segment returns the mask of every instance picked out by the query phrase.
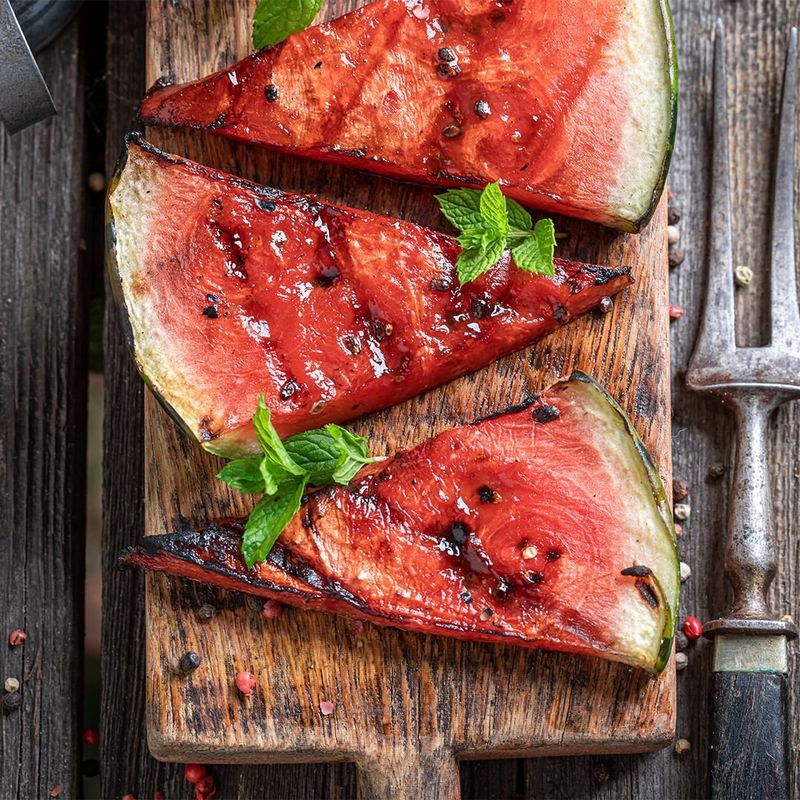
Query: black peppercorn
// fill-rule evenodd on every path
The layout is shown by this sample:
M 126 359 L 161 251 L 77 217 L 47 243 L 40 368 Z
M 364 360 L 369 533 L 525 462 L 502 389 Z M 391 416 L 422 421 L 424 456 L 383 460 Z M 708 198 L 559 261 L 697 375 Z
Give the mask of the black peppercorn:
M 206 621 L 212 619 L 216 615 L 217 611 L 216 607 L 210 604 L 204 603 L 197 611 L 197 615 L 200 620 Z
M 11 712 L 17 710 L 20 706 L 22 702 L 21 696 L 17 691 L 4 695 L 2 702 L 3 708 L 5 712 Z
M 82 771 L 85 777 L 95 777 L 99 775 L 100 769 L 100 765 L 97 759 L 91 758 L 93 759 L 87 759 L 82 762 Z
M 279 95 L 279 90 L 274 84 L 270 84 L 265 87 L 265 95 L 266 99 L 269 103 L 273 103 L 277 100 Z
M 179 668 L 182 673 L 189 674 L 195 671 L 200 665 L 202 660 L 199 654 L 193 651 L 187 651 L 181 658 L 179 662 Z
M 443 47 L 438 50 L 438 57 L 440 61 L 449 62 L 454 62 L 458 59 L 455 53 L 451 48 Z

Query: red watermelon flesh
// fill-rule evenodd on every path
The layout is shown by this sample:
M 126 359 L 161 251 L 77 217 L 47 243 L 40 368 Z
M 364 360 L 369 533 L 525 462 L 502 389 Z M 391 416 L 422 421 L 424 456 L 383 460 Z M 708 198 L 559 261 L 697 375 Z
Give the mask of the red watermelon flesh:
M 505 192 L 525 205 L 596 221 L 628 231 L 645 225 L 660 195 L 668 167 L 676 119 L 677 81 L 671 20 L 666 0 L 420 0 L 380 0 L 325 24 L 304 30 L 213 75 L 182 85 L 155 84 L 139 111 L 144 124 L 202 128 L 235 140 L 349 165 L 394 177 L 439 185 L 481 185 L 500 179 Z
M 454 267 L 460 249 L 456 239 L 410 223 L 257 186 L 161 152 L 134 137 L 128 137 L 127 156 L 109 192 L 110 269 L 129 322 L 137 363 L 148 384 L 176 418 L 210 451 L 227 456 L 259 452 L 251 419 L 262 393 L 281 436 L 352 418 L 398 403 L 521 348 L 587 310 L 630 283 L 629 271 L 558 260 L 554 279 L 512 269 L 507 255 L 484 277 L 459 289 Z
M 408 630 L 606 657 L 657 672 L 668 660 L 677 610 L 679 580 L 674 531 L 662 483 L 623 412 L 595 382 L 579 373 L 520 406 L 470 425 L 455 428 L 366 471 L 351 485 L 312 492 L 267 559 L 248 570 L 239 552 L 242 523 L 222 523 L 201 531 L 150 537 L 123 556 L 123 562 L 269 598 L 299 607 L 331 612 Z

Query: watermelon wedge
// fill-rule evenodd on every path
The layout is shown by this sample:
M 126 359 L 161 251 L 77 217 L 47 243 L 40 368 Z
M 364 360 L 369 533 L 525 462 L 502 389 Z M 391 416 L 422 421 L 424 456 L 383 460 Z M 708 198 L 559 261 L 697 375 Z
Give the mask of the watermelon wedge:
M 123 555 L 123 562 L 273 599 L 298 607 L 326 611 L 420 632 L 599 656 L 657 672 L 668 662 L 677 611 L 679 576 L 674 530 L 663 486 L 644 448 L 621 409 L 590 377 L 578 374 L 520 405 L 471 425 L 455 428 L 372 468 L 348 487 L 330 488 L 311 494 L 265 561 L 248 570 L 239 553 L 241 523 L 220 523 L 202 531 L 150 537 Z
M 146 381 L 168 409 L 209 451 L 228 456 L 259 452 L 250 419 L 263 393 L 280 436 L 352 418 L 399 402 L 516 351 L 630 284 L 629 270 L 558 261 L 555 278 L 535 276 L 510 266 L 508 254 L 480 279 L 459 289 L 454 266 L 460 248 L 454 238 L 412 224 L 260 187 L 161 152 L 132 136 L 108 197 L 110 272 L 128 317 L 137 363 Z
M 676 124 L 677 74 L 671 17 L 666 0 L 379 0 L 329 23 L 310 28 L 201 80 L 181 85 L 156 84 L 142 103 L 140 114 L 144 124 L 203 128 L 231 139 L 358 167 L 393 177 L 438 185 L 482 185 L 499 179 L 505 192 L 523 204 L 634 231 L 646 224 L 660 196 L 668 168 Z

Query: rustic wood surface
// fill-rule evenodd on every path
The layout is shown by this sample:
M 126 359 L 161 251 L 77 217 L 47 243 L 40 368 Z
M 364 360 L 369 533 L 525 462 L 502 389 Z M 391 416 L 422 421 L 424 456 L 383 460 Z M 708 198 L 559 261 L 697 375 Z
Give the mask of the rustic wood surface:
M 674 671 L 670 668 L 656 682 L 619 664 L 409 634 L 368 625 L 356 638 L 347 620 L 290 610 L 277 621 L 266 621 L 238 595 L 205 591 L 162 575 L 149 575 L 146 583 L 148 732 L 151 751 L 162 759 L 206 762 L 356 760 L 365 798 L 453 797 L 459 780 L 454 755 L 467 758 L 578 752 L 649 750 L 670 743 L 674 728 Z M 502 360 L 477 373 L 353 424 L 377 452 L 396 452 L 450 427 L 505 407 L 578 368 L 595 375 L 628 410 L 668 482 L 670 475 L 668 315 L 665 205 L 641 237 L 617 235 L 595 226 L 560 221 L 557 226 L 571 235 L 558 252 L 592 263 L 632 266 L 637 284 L 617 299 L 613 314 L 586 316 L 528 350 Z M 432 192 L 338 168 L 233 146 L 212 137 L 153 129 L 147 135 L 156 145 L 264 183 L 439 226 L 443 224 Z M 148 535 L 242 513 L 250 507 L 213 478 L 222 464 L 185 438 L 149 394 L 145 403 L 145 530 Z M 218 69 L 221 59 L 236 60 L 247 54 L 252 3 L 247 0 L 175 4 L 154 0 L 148 4 L 147 79 L 181 81 Z M 241 668 L 254 672 L 259 683 L 255 698 L 242 702 L 232 679 Z M 181 654 L 190 649 L 202 654 L 203 665 L 187 679 L 176 667 Z M 198 603 L 209 598 L 221 610 L 213 621 L 197 619 Z M 336 16 L 362 3 L 340 0 L 324 5 L 325 16 Z M 324 720 L 318 702 L 335 700 L 335 714 Z
M 2 141 L 0 223 L 3 298 L 13 297 L 1 320 L 3 448 L 29 441 L 22 455 L 3 450 L 5 549 L 0 564 L 0 613 L 7 628 L 22 622 L 37 635 L 26 652 L 0 650 L 3 679 L 27 658 L 22 714 L 0 718 L 0 797 L 48 796 L 51 783 L 61 783 L 63 797 L 77 796 L 78 714 L 75 709 L 81 617 L 72 600 L 80 565 L 74 554 L 82 544 L 74 513 L 82 495 L 82 357 L 67 354 L 80 345 L 84 320 L 79 298 L 61 270 L 76 268 L 78 215 L 64 197 L 80 191 L 83 74 L 77 68 L 76 53 L 103 47 L 95 18 L 106 15 L 107 169 L 112 168 L 144 83 L 144 2 L 86 3 L 79 24 L 83 40 L 73 26 L 40 58 L 61 114 L 45 127 Z M 680 226 L 686 262 L 671 274 L 671 300 L 687 307 L 686 317 L 672 324 L 674 474 L 692 484 L 692 512 L 680 550 L 694 573 L 683 589 L 683 608 L 706 620 L 721 612 L 724 596 L 717 537 L 725 516 L 726 480 L 707 482 L 708 465 L 730 457 L 732 426 L 714 404 L 686 394 L 682 378 L 696 329 L 703 288 L 702 266 L 707 244 L 711 35 L 717 14 L 728 27 L 736 258 L 756 271 L 755 283 L 738 294 L 742 336 L 753 343 L 764 333 L 767 268 L 767 195 L 783 50 L 790 24 L 800 23 L 797 0 L 673 0 L 681 63 L 681 119 L 670 183 L 683 216 Z M 118 798 L 129 791 L 142 800 L 161 790 L 170 799 L 194 796 L 177 765 L 160 764 L 149 755 L 145 742 L 143 577 L 113 569 L 119 550 L 142 536 L 143 446 L 142 394 L 111 308 L 105 334 L 106 398 L 102 767 L 103 797 Z M 670 749 L 644 756 L 596 756 L 465 762 L 460 771 L 464 798 L 682 798 L 707 797 L 709 648 L 703 641 L 689 650 L 690 667 L 678 675 L 678 735 L 691 741 L 691 750 L 681 759 Z M 779 608 L 798 617 L 800 600 L 800 408 L 795 404 L 780 411 L 772 427 L 775 528 L 780 541 L 780 573 L 773 597 Z M 346 763 L 214 767 L 222 798 L 347 798 L 355 796 L 354 768 Z M 800 721 L 796 714 L 797 648 L 791 649 L 792 783 L 796 797 L 800 771 Z
M 79 26 L 73 22 L 40 62 L 60 114 L 13 137 L 0 130 L 0 419 L 0 512 L 4 520 L 0 569 L 0 685 L 10 676 L 20 680 L 22 706 L 11 713 L 0 713 L 0 797 L 47 797 L 56 784 L 64 787 L 62 798 L 74 798 L 79 772 L 77 737 L 79 729 L 83 626 L 83 531 L 86 395 L 86 270 L 80 254 L 83 172 L 83 93 L 80 81 Z M 22 647 L 8 647 L 10 630 L 24 628 L 29 637 Z

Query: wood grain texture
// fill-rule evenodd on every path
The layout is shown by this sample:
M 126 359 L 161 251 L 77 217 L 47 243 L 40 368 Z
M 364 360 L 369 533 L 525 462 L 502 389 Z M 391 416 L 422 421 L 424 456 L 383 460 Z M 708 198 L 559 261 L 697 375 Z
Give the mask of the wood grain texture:
M 647 750 L 669 743 L 674 725 L 674 673 L 669 669 L 658 682 L 620 665 L 505 647 L 492 647 L 367 627 L 356 637 L 348 620 L 290 610 L 280 620 L 267 623 L 240 596 L 203 589 L 158 575 L 146 578 L 148 732 L 151 751 L 160 758 L 211 762 L 354 760 L 363 772 L 365 797 L 452 796 L 457 777 L 453 758 L 508 757 L 520 754 Z M 670 472 L 665 223 L 665 206 L 642 237 L 620 236 L 591 225 L 563 221 L 558 227 L 571 233 L 560 252 L 589 262 L 632 265 L 638 281 L 634 289 L 620 297 L 611 316 L 585 318 L 523 353 L 511 356 L 484 370 L 353 424 L 380 453 L 411 446 L 447 428 L 503 407 L 579 367 L 599 378 L 629 411 L 668 481 Z M 262 182 L 400 216 L 437 227 L 443 225 L 430 192 L 336 168 L 237 147 L 200 135 L 153 130 L 148 135 L 159 146 Z M 213 477 L 221 465 L 181 435 L 149 395 L 145 402 L 146 533 L 157 533 L 247 511 L 244 498 L 233 496 Z M 163 75 L 182 81 L 213 70 L 248 53 L 249 3 L 168 3 L 155 0 L 149 4 L 147 66 L 149 82 Z M 243 702 L 232 683 L 237 669 L 253 671 L 260 685 L 254 699 Z M 203 667 L 186 679 L 175 668 L 182 653 L 190 649 L 203 655 Z M 210 596 L 220 611 L 214 621 L 201 623 L 195 614 L 199 603 Z M 319 702 L 328 699 L 337 705 L 331 718 L 319 715 Z M 342 2 L 325 7 L 332 16 L 348 7 Z
M 3 520 L 3 553 L 0 563 L 0 682 L 13 675 L 21 682 L 22 707 L 10 714 L 0 713 L 0 797 L 47 797 L 55 784 L 61 784 L 61 798 L 78 797 L 79 769 L 78 765 L 83 632 L 83 583 L 86 389 L 84 267 L 80 261 L 83 97 L 78 52 L 79 25 L 73 22 L 55 44 L 41 55 L 40 64 L 60 114 L 11 138 L 0 129 L 0 416 L 0 510 Z M 22 647 L 10 648 L 6 639 L 13 628 L 25 628 L 29 637 Z
M 673 0 L 681 69 L 681 113 L 670 184 L 683 215 L 680 227 L 686 260 L 670 277 L 670 300 L 687 307 L 687 316 L 672 325 L 673 431 L 674 474 L 692 485 L 692 516 L 680 545 L 682 558 L 692 566 L 693 576 L 683 587 L 683 609 L 705 620 L 720 614 L 724 597 L 720 549 L 714 542 L 725 521 L 727 481 L 708 482 L 708 466 L 729 456 L 732 426 L 717 406 L 686 394 L 682 377 L 696 332 L 704 279 L 702 269 L 707 246 L 710 79 L 713 24 L 718 14 L 727 24 L 732 132 L 731 143 L 737 210 L 733 223 L 737 262 L 750 264 L 757 272 L 752 288 L 740 294 L 739 307 L 746 331 L 762 332 L 766 265 L 766 197 L 784 42 L 790 25 L 800 23 L 800 9 L 795 0 L 749 0 L 735 4 L 718 0 Z M 708 796 L 710 646 L 701 641 L 689 649 L 690 668 L 678 674 L 678 735 L 691 741 L 691 752 L 679 759 L 670 749 L 649 755 L 597 756 L 466 762 L 460 767 L 463 797 L 616 800 L 620 798 L 671 798 L 689 800 Z M 138 596 L 127 590 L 118 596 L 109 590 L 104 608 L 104 630 L 118 630 L 116 637 L 104 637 L 104 677 L 116 671 L 118 680 L 104 692 L 103 797 L 117 797 L 130 790 L 142 799 L 161 789 L 170 797 L 190 799 L 194 794 L 177 769 L 148 757 L 142 736 L 144 664 L 140 637 L 127 621 Z M 118 446 L 107 445 L 104 494 L 115 513 L 105 522 L 106 582 L 122 545 L 135 542 L 141 534 L 140 485 L 130 462 L 142 464 L 141 420 L 131 397 L 140 390 L 131 382 L 129 395 L 119 380 L 130 368 L 129 353 L 118 345 L 112 354 L 106 351 L 107 386 L 115 391 L 106 413 L 121 409 L 109 434 L 117 437 L 127 421 L 132 426 Z M 800 509 L 800 409 L 797 404 L 782 408 L 772 426 L 774 522 L 780 543 L 780 566 L 775 592 L 776 607 L 800 617 L 800 537 L 796 536 Z M 352 766 L 344 764 L 217 766 L 213 770 L 223 796 L 241 798 L 352 798 L 355 792 Z M 108 72 L 127 114 L 140 95 L 143 79 L 129 69 L 137 51 L 117 48 L 115 43 L 141 26 L 143 3 L 109 3 Z M 791 711 L 791 792 L 800 786 L 800 719 Z M 797 647 L 790 648 L 790 707 L 796 713 Z M 118 128 L 108 127 L 112 164 L 121 146 L 122 120 L 117 118 Z M 135 586 L 142 578 L 128 573 L 117 586 Z M 119 335 L 114 326 L 106 328 L 106 341 Z M 222 52 L 220 66 L 231 54 Z

